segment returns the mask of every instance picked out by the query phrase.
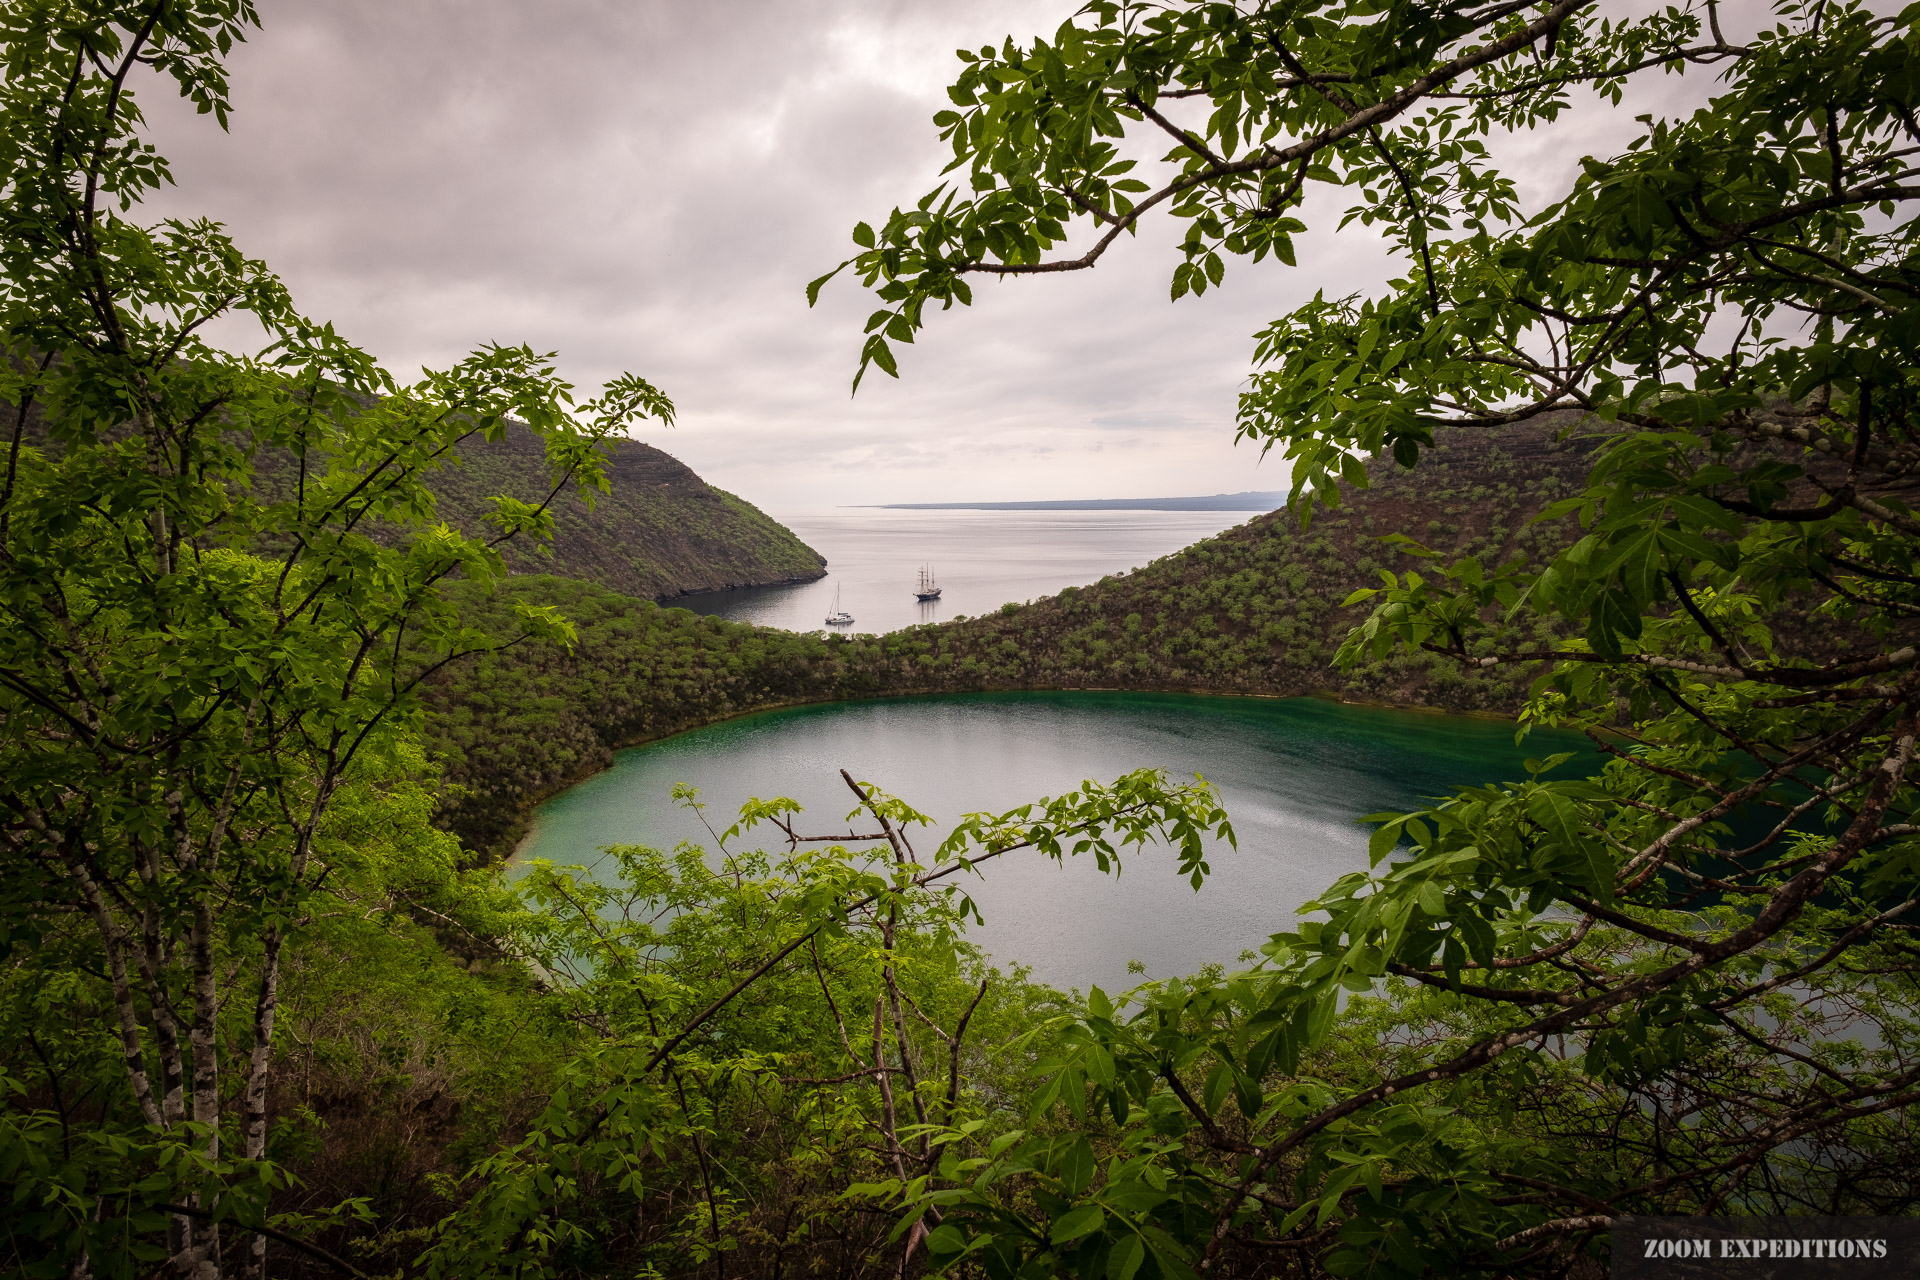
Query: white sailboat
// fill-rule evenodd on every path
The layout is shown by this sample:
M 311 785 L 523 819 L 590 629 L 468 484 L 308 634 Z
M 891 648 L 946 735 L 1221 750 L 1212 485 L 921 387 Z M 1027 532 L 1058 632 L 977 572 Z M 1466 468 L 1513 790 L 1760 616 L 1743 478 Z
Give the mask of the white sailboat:
M 851 625 L 854 621 L 853 616 L 842 608 L 840 598 L 840 591 L 837 585 L 832 608 L 825 620 L 826 624 L 830 626 L 838 626 Z

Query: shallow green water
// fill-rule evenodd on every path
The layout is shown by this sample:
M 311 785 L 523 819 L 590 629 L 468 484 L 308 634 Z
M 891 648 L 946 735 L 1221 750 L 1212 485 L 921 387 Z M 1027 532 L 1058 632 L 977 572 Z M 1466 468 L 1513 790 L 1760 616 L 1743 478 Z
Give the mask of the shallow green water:
M 1127 961 L 1138 958 L 1154 978 L 1176 976 L 1213 961 L 1227 964 L 1294 920 L 1293 910 L 1342 873 L 1365 866 L 1365 831 L 1354 818 L 1448 792 L 1452 784 L 1520 778 L 1525 757 L 1584 748 L 1578 737 L 1534 733 L 1521 747 L 1505 722 L 1355 707 L 1314 699 L 1277 700 L 1120 693 L 1026 693 L 963 695 L 805 707 L 742 718 L 620 753 L 611 768 L 542 805 L 518 856 L 585 864 L 607 844 L 711 843 L 697 819 L 669 801 L 670 787 L 683 780 L 699 787 L 719 828 L 748 796 L 790 795 L 808 807 L 803 830 L 840 831 L 852 801 L 837 773 L 843 767 L 936 818 L 936 830 L 914 840 L 927 855 L 953 819 L 969 811 L 998 810 L 1151 764 L 1180 776 L 1200 773 L 1220 789 L 1240 842 L 1210 853 L 1213 875 L 1198 893 L 1177 875 L 1170 851 L 1136 854 L 1118 878 L 1101 874 L 1090 860 L 1057 865 L 1038 856 L 997 861 L 971 889 L 987 921 L 971 935 L 1001 961 L 1032 965 L 1037 978 L 1063 986 L 1128 987 Z

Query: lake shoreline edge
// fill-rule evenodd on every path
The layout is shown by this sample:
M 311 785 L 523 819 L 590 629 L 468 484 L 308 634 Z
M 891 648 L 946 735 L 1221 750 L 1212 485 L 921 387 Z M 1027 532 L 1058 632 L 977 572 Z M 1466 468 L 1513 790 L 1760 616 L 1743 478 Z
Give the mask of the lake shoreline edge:
M 1347 698 L 1328 690 L 1299 693 L 1237 692 L 1197 687 L 1034 686 L 1011 688 L 893 692 L 869 695 L 799 698 L 741 708 L 691 721 L 663 732 L 605 744 L 610 755 L 664 742 L 715 726 L 760 715 L 805 707 L 933 700 L 981 694 L 1066 693 L 1112 693 L 1136 695 L 1170 695 L 1252 701 L 1316 700 L 1356 707 L 1444 717 L 1518 724 L 1517 717 L 1503 712 L 1476 710 L 1457 711 L 1425 704 Z M 529 795 L 516 806 L 511 825 L 497 847 L 507 848 L 505 854 L 477 854 L 474 866 L 510 865 L 518 859 L 534 834 L 534 814 L 542 804 L 613 768 L 612 758 Z

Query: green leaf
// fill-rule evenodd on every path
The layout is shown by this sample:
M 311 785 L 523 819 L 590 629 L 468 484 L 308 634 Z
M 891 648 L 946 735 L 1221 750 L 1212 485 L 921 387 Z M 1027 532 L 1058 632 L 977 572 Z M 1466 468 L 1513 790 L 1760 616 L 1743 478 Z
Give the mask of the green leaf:
M 1097 1168 L 1097 1161 L 1085 1136 L 1077 1136 L 1068 1143 L 1059 1165 L 1058 1173 L 1069 1194 L 1078 1195 L 1084 1192 L 1091 1183 Z
M 1341 456 L 1341 471 L 1343 480 L 1348 484 L 1358 489 L 1364 490 L 1370 487 L 1370 478 L 1364 459 L 1349 453 Z
M 1089 1204 L 1071 1210 L 1055 1221 L 1049 1236 L 1050 1242 L 1055 1245 L 1068 1244 L 1098 1230 L 1105 1221 L 1105 1212 L 1099 1205 Z
M 1407 820 L 1405 816 L 1394 815 L 1391 820 L 1384 822 L 1369 835 L 1368 852 L 1370 864 L 1377 866 L 1397 847 Z
M 1323 1226 L 1339 1209 L 1341 1198 L 1345 1192 L 1362 1174 L 1363 1166 L 1354 1165 L 1333 1176 L 1324 1186 L 1319 1199 L 1319 1207 L 1315 1216 L 1316 1226 Z
M 1211 1070 L 1203 1083 L 1200 1100 L 1202 1108 L 1211 1115 L 1217 1113 L 1224 1101 L 1232 1082 L 1231 1067 L 1222 1061 L 1216 1064 Z
M 1112 1089 L 1116 1080 L 1115 1065 L 1112 1057 L 1106 1049 L 1096 1043 L 1087 1048 L 1084 1059 L 1088 1077 L 1103 1088 Z
M 936 1255 L 954 1254 L 963 1252 L 966 1248 L 965 1236 L 950 1223 L 943 1223 L 927 1234 L 926 1242 L 929 1252 Z
M 1557 791 L 1541 787 L 1528 796 L 1528 815 L 1543 829 L 1551 843 L 1577 859 L 1580 879 L 1592 893 L 1606 903 L 1611 903 L 1614 889 L 1614 868 L 1599 842 L 1585 828 L 1584 820 L 1578 806 Z
M 1144 1243 L 1138 1235 L 1129 1235 L 1116 1244 L 1109 1254 L 1105 1273 L 1108 1280 L 1130 1280 L 1139 1271 L 1146 1254 Z
M 843 262 L 827 273 L 809 282 L 806 288 L 806 294 L 809 307 L 816 305 L 820 293 L 825 284 L 829 282 L 850 264 L 854 260 L 850 259 Z

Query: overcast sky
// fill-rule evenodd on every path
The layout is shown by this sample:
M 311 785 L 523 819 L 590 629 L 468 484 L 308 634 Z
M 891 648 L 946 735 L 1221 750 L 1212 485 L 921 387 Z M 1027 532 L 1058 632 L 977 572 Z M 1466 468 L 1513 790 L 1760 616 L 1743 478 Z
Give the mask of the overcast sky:
M 235 113 L 230 134 L 149 89 L 142 104 L 179 183 L 152 211 L 214 216 L 284 277 L 307 314 L 330 321 L 405 377 L 493 340 L 558 351 L 565 375 L 589 391 L 623 368 L 648 376 L 679 404 L 680 426 L 644 435 L 721 486 L 777 513 L 845 503 L 1196 494 L 1286 487 L 1285 472 L 1232 442 L 1232 416 L 1257 329 L 1321 287 L 1341 294 L 1397 273 L 1368 231 L 1320 232 L 1302 244 L 1300 267 L 1231 265 L 1224 290 L 1170 303 L 1171 235 L 1163 221 L 1092 272 L 976 286 L 976 307 L 936 316 L 920 344 L 904 350 L 899 382 L 875 374 L 848 396 L 871 296 L 843 278 L 809 311 L 803 286 L 851 253 L 849 229 L 929 190 L 946 156 L 930 120 L 958 66 L 953 48 L 1050 31 L 1075 6 L 1055 0 L 306 0 L 261 0 L 265 28 L 231 57 Z M 1563 180 L 1582 151 L 1606 152 L 1636 108 L 1588 111 L 1572 126 L 1512 150 L 1525 186 L 1542 192 Z

